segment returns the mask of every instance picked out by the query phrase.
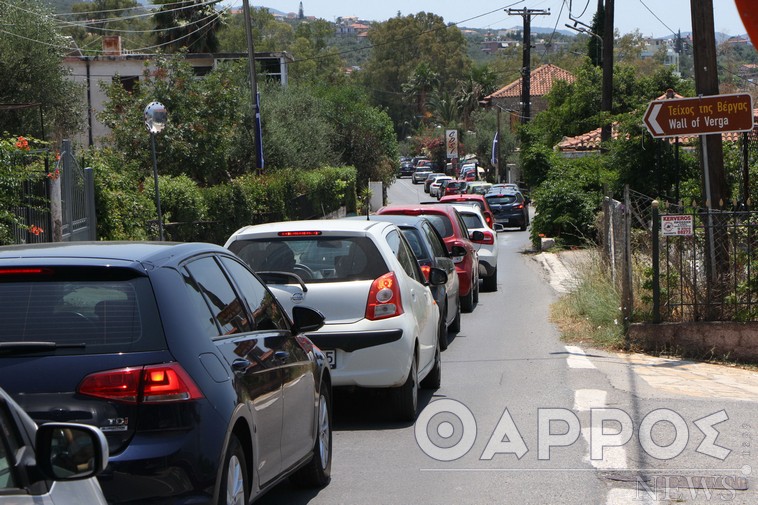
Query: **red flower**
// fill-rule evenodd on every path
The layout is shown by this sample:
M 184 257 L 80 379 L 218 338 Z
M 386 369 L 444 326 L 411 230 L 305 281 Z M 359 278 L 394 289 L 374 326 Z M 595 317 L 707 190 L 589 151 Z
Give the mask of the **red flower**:
M 31 225 L 28 229 L 30 233 L 31 233 L 36 236 L 38 236 L 43 233 L 45 233 L 43 229 L 35 225 Z
M 23 136 L 19 136 L 17 141 L 15 145 L 19 149 L 26 150 L 30 150 L 28 142 Z
M 52 180 L 56 180 L 59 178 L 60 174 L 60 173 L 59 169 L 55 169 L 54 172 L 47 173 L 47 177 L 51 179 Z

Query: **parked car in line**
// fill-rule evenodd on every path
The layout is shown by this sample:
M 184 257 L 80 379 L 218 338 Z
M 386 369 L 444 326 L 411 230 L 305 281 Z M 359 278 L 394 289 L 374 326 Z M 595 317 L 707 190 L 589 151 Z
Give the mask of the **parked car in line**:
M 444 196 L 461 194 L 463 189 L 467 183 L 464 181 L 452 179 L 443 182 L 440 188 L 437 193 L 438 200 L 439 199 Z
M 521 231 L 525 231 L 529 225 L 530 221 L 529 215 L 528 206 L 522 194 L 509 188 L 504 188 L 498 191 L 488 193 L 485 197 L 494 215 L 495 222 L 507 227 L 519 227 Z
M 423 183 L 431 172 L 431 169 L 427 166 L 422 166 L 420 167 L 416 167 L 411 175 L 411 180 L 412 184 L 416 184 Z
M 471 181 L 467 183 L 464 193 L 469 194 L 478 194 L 485 195 L 491 188 L 492 184 L 484 181 Z
M 429 187 L 429 194 L 431 197 L 435 197 L 439 199 L 439 192 L 442 185 L 444 181 L 450 181 L 454 179 L 449 176 L 437 176 L 434 180 Z
M 72 421 L 97 426 L 105 433 L 110 453 L 108 467 L 98 476 L 105 496 L 111 503 L 246 503 L 288 476 L 299 484 L 320 487 L 329 483 L 331 468 L 331 377 L 325 356 L 303 335 L 323 326 L 323 315 L 307 307 L 294 308 L 291 320 L 262 281 L 234 254 L 218 245 L 194 243 L 66 242 L 0 247 L 0 343 L 0 383 L 37 423 Z
M 432 267 L 440 268 L 446 272 L 448 278 L 447 283 L 440 285 L 432 285 L 431 289 L 435 300 L 440 311 L 440 345 L 443 352 L 448 346 L 448 334 L 460 332 L 460 321 L 459 278 L 453 261 L 447 249 L 441 236 L 429 219 L 436 219 L 432 215 L 427 217 L 383 214 L 370 216 L 370 220 L 379 220 L 393 223 L 399 227 L 415 255 L 427 280 Z M 352 219 L 365 219 L 363 216 Z
M 497 231 L 502 231 L 504 228 L 499 224 L 495 224 L 495 229 L 490 228 L 486 223 L 484 217 L 478 207 L 474 205 L 460 204 L 452 205 L 457 209 L 471 234 L 476 231 L 480 231 L 483 236 L 480 240 L 471 239 L 477 249 L 477 253 L 479 258 L 479 277 L 482 281 L 482 289 L 491 292 L 497 291 L 498 254 Z
M 0 505 L 108 505 L 95 476 L 104 470 L 108 460 L 108 445 L 102 431 L 90 425 L 65 422 L 52 422 L 37 426 L 27 414 L 4 390 L 0 389 Z
M 479 298 L 478 256 L 471 238 L 478 240 L 483 238 L 480 231 L 470 235 L 464 222 L 455 208 L 451 205 L 444 205 L 433 203 L 414 205 L 390 205 L 382 207 L 376 213 L 380 215 L 387 214 L 427 217 L 442 237 L 449 252 L 453 259 L 459 278 L 459 295 L 462 312 L 472 312 Z
M 475 194 L 461 194 L 457 195 L 451 195 L 440 198 L 439 203 L 462 204 L 474 205 L 478 207 L 482 214 L 488 227 L 494 230 L 494 215 L 487 200 L 483 195 Z
M 398 174 L 398 178 L 401 178 L 405 176 L 412 176 L 414 172 L 415 168 L 410 161 L 405 161 L 400 163 Z
M 430 193 L 430 187 L 436 178 L 441 176 L 445 176 L 447 174 L 440 172 L 430 172 L 427 176 L 427 177 L 424 181 L 424 189 L 425 193 Z
M 441 374 L 439 309 L 435 305 L 430 286 L 446 284 L 446 271 L 432 267 L 427 280 L 400 229 L 392 223 L 363 219 L 338 219 L 279 222 L 245 227 L 232 234 L 225 246 L 236 253 L 266 280 L 270 288 L 285 307 L 295 307 L 303 303 L 317 308 L 325 315 L 325 326 L 307 336 L 328 355 L 334 387 L 389 388 L 392 407 L 397 418 L 405 421 L 414 420 L 417 414 L 419 384 L 433 388 L 439 387 Z

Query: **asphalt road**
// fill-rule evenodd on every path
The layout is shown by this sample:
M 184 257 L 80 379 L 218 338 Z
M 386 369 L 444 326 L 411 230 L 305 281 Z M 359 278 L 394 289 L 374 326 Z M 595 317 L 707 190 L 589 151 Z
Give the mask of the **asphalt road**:
M 509 231 L 499 233 L 499 283 L 497 293 L 482 293 L 474 313 L 462 315 L 462 328 L 443 355 L 443 378 L 440 390 L 422 392 L 422 414 L 414 425 L 391 422 L 380 393 L 335 394 L 334 454 L 331 484 L 321 491 L 302 491 L 284 482 L 261 499 L 260 504 L 525 504 L 758 503 L 752 471 L 758 471 L 758 396 L 725 396 L 706 381 L 688 387 L 686 376 L 676 377 L 676 364 L 642 361 L 633 366 L 620 355 L 562 343 L 556 328 L 549 321 L 549 308 L 558 295 L 529 251 L 529 232 Z M 428 199 L 421 186 L 402 178 L 388 190 L 390 203 L 413 203 Z M 677 379 L 684 384 L 678 391 L 663 386 Z

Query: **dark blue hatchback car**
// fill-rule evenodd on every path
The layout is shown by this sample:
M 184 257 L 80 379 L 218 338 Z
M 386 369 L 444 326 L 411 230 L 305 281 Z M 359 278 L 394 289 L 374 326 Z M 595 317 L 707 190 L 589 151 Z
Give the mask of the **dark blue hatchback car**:
M 331 466 L 331 380 L 324 356 L 301 332 L 317 330 L 323 323 L 323 316 L 315 310 L 298 306 L 290 318 L 256 275 L 229 250 L 210 244 L 99 242 L 0 247 L 0 383 L 36 422 L 66 421 L 96 425 L 106 434 L 110 452 L 109 465 L 99 477 L 106 498 L 112 503 L 219 504 L 247 503 L 287 476 L 304 485 L 323 486 L 329 482 Z

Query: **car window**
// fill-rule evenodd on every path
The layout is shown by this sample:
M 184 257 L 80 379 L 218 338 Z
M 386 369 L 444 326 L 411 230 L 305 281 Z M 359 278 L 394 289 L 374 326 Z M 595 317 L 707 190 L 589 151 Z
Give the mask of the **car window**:
M 447 215 L 437 214 L 428 214 L 424 216 L 432 223 L 432 224 L 438 232 L 442 237 L 448 237 L 453 235 L 453 228 L 450 220 Z
M 221 334 L 227 335 L 251 331 L 251 327 L 243 304 L 236 294 L 222 270 L 214 258 L 207 256 L 187 263 L 184 268 L 188 271 L 194 281 L 194 285 L 187 285 L 202 294 L 206 304 L 206 310 L 201 312 L 206 320 L 209 308 L 211 315 L 220 328 Z M 212 326 L 205 322 L 206 330 L 211 330 Z M 196 295 L 195 302 L 199 305 Z
M 419 266 L 410 249 L 407 243 L 403 238 L 396 230 L 392 230 L 387 235 L 387 241 L 406 274 L 410 277 L 421 283 L 425 282 Z
M 149 279 L 127 269 L 112 268 L 50 267 L 43 269 L 43 273 L 18 275 L 3 275 L 0 282 L 0 342 L 33 341 L 50 341 L 60 344 L 78 344 L 49 350 L 49 354 L 94 354 L 108 352 L 146 351 L 165 348 L 165 341 L 152 288 Z
M 510 204 L 514 203 L 518 200 L 516 195 L 509 195 L 505 194 L 503 195 L 495 195 L 487 196 L 488 203 L 497 205 Z
M 468 237 L 469 235 L 468 228 L 463 220 L 457 210 L 454 213 L 461 229 L 463 236 Z
M 246 301 L 253 317 L 252 326 L 253 330 L 289 329 L 286 317 L 274 297 L 260 281 L 243 265 L 229 258 L 222 257 L 221 262 L 227 269 Z
M 462 219 L 468 229 L 484 228 L 485 226 L 482 221 L 478 214 L 470 212 L 464 212 L 458 211 Z
M 335 282 L 354 280 L 373 280 L 389 271 L 375 244 L 367 237 L 325 237 L 318 234 L 294 239 L 275 237 L 262 239 L 238 240 L 231 243 L 228 248 L 237 254 L 254 272 L 269 270 L 268 251 L 283 244 L 293 253 L 294 261 L 289 267 L 276 269 L 298 274 L 306 283 Z
M 420 231 L 415 228 L 400 228 L 403 234 L 411 248 L 414 254 L 418 260 L 426 260 L 430 259 L 426 249 L 423 244 L 423 238 Z
M 12 419 L 4 407 L 6 405 L 0 405 L 0 490 L 5 489 L 10 489 L 19 487 L 13 472 L 14 464 L 13 466 L 12 456 L 20 446 L 20 441 L 12 423 Z
M 437 257 L 444 257 L 448 256 L 447 251 L 440 237 L 438 232 L 428 223 L 423 223 L 422 227 L 430 245 L 431 245 L 432 249 L 432 253 Z

